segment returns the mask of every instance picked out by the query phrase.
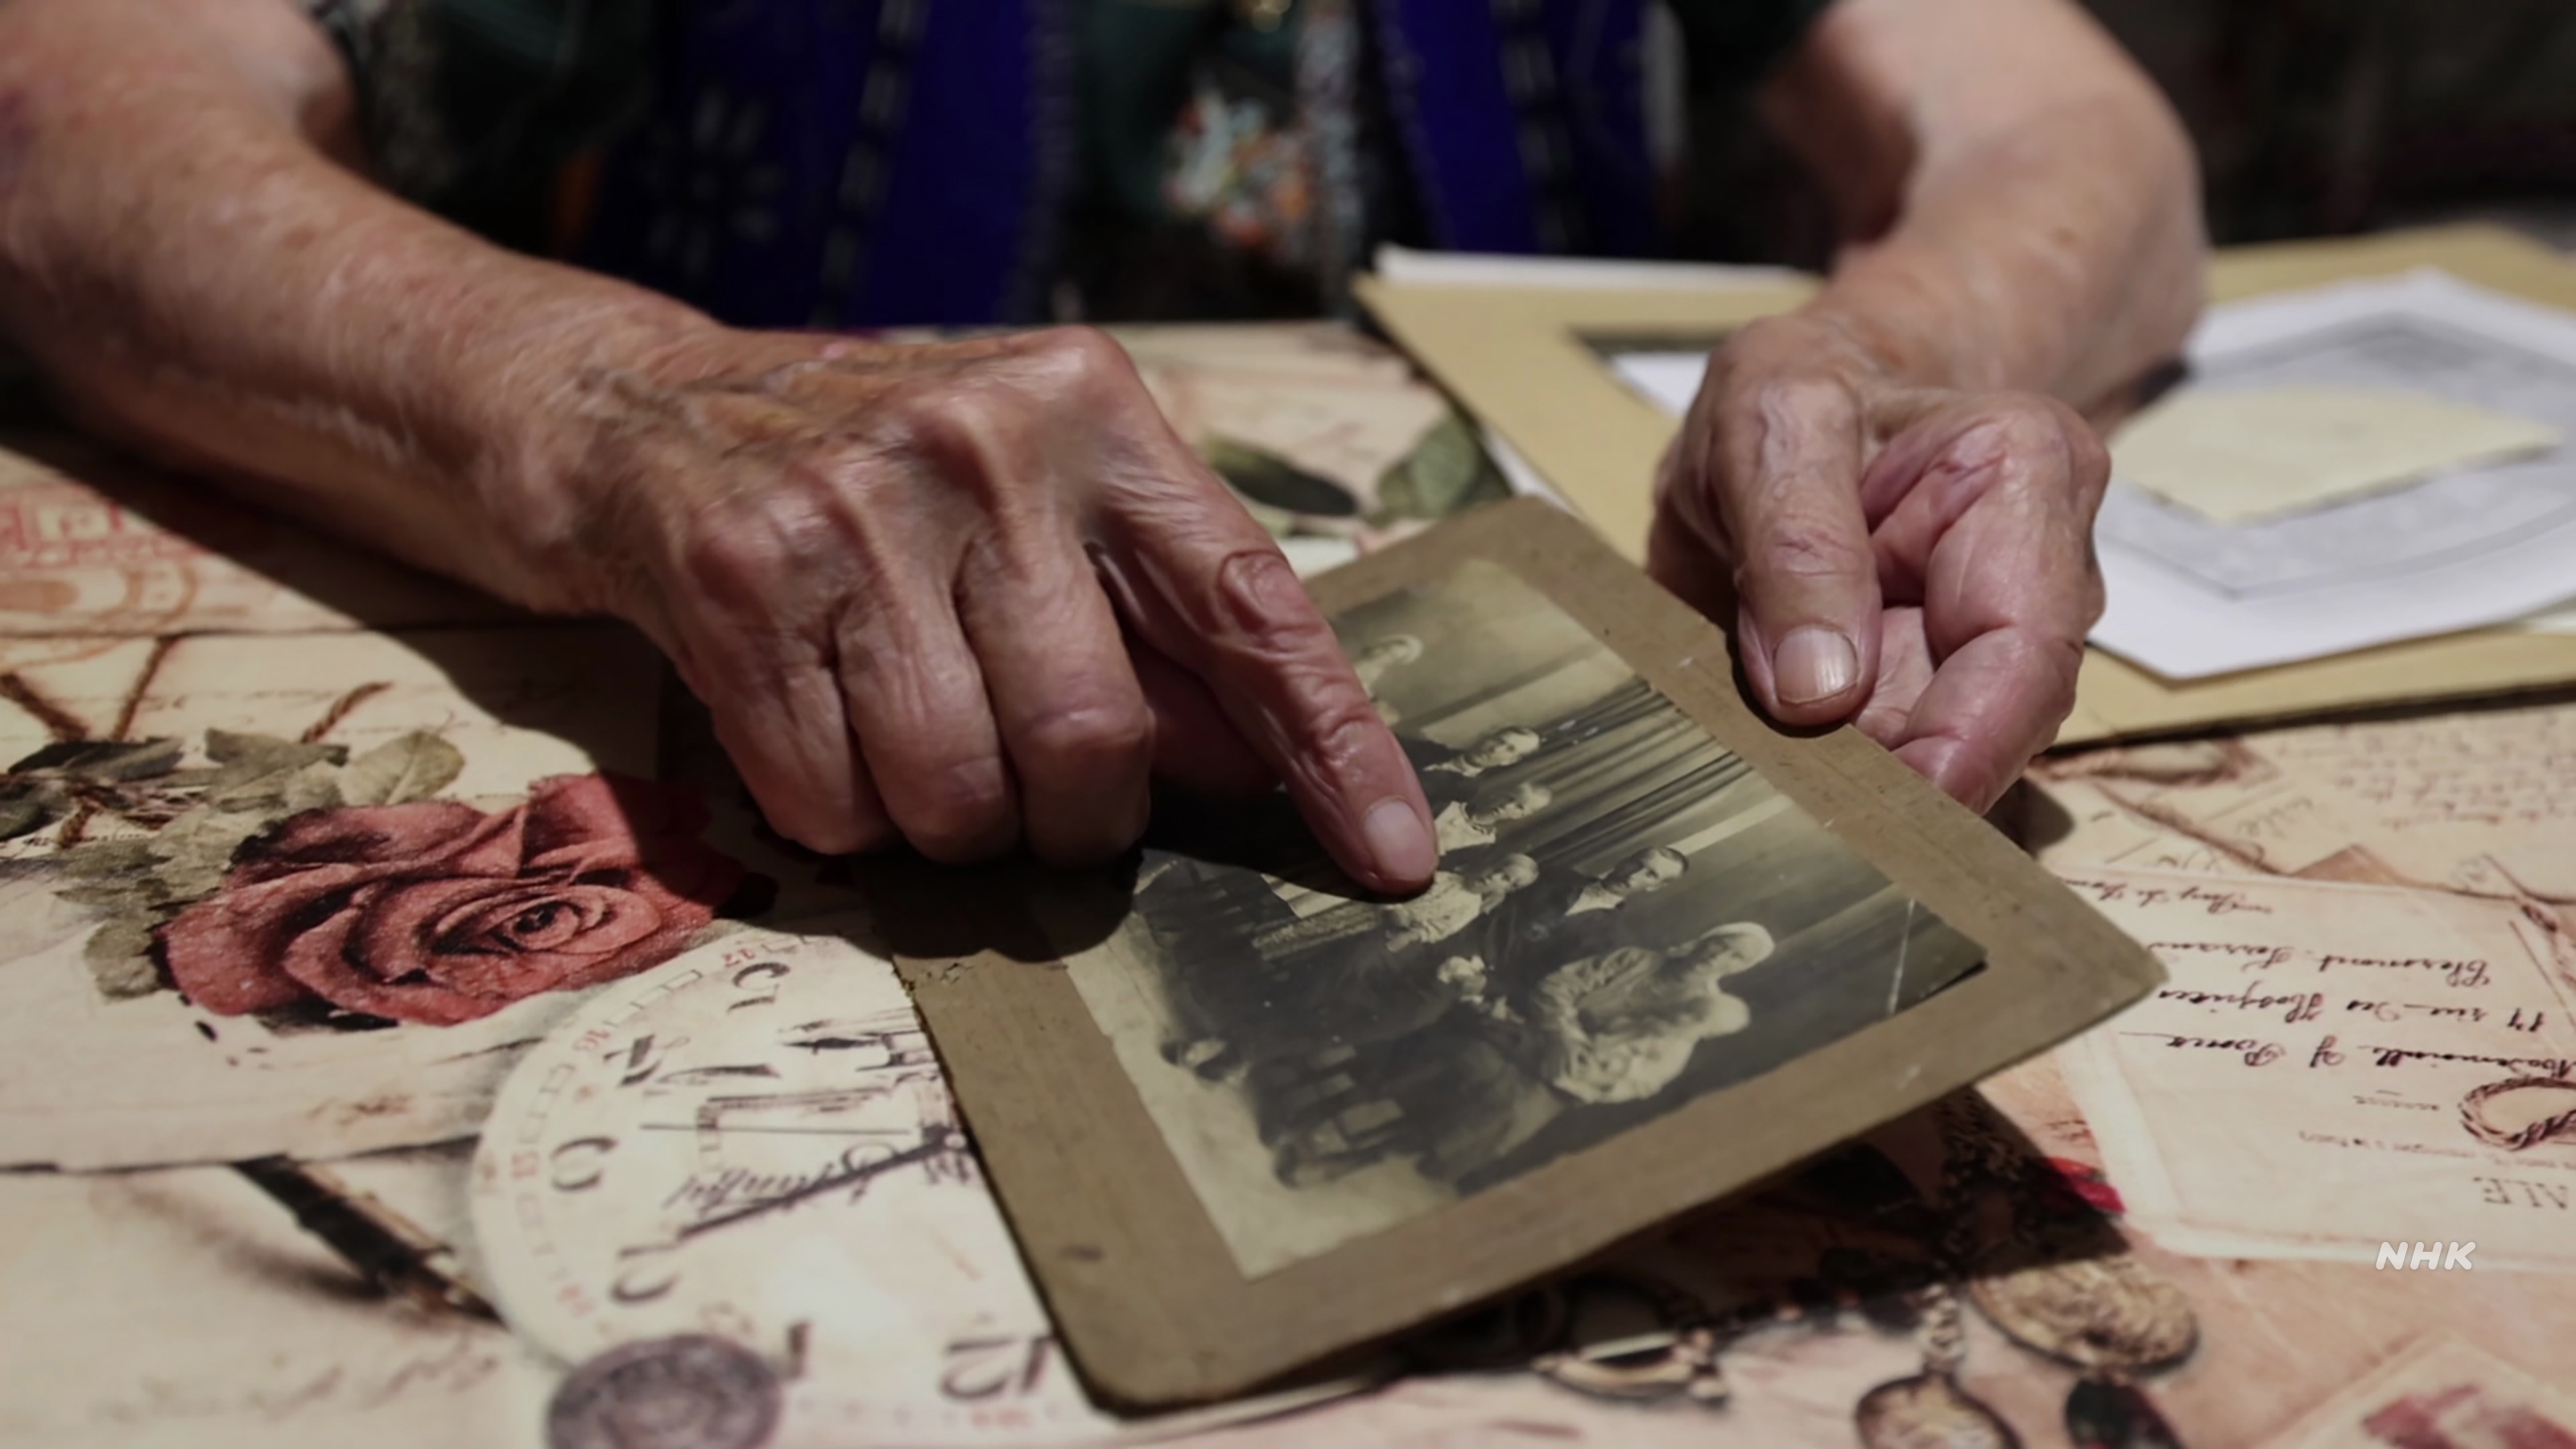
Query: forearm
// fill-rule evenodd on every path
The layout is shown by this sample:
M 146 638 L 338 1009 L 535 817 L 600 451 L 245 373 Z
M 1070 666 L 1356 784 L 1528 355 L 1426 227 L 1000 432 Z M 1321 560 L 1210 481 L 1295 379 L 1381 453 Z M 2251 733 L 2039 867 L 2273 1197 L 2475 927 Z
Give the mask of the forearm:
M 325 40 L 282 0 L 7 0 L 0 4 L 0 322 L 86 422 L 190 467 L 237 481 L 244 491 L 535 607 L 590 607 L 550 558 L 579 545 L 567 473 L 586 356 L 648 355 L 656 340 L 706 324 L 651 294 L 500 251 L 377 190 L 330 153 L 347 154 L 347 85 Z
M 1944 387 L 2040 392 L 2091 410 L 2174 353 L 2199 309 L 2205 253 L 2193 156 L 2177 122 L 2146 80 L 2071 7 L 2028 0 L 1842 0 L 1763 97 L 1771 121 L 1807 155 L 1842 213 L 1847 246 L 1809 314 L 1833 323 L 1903 379 Z

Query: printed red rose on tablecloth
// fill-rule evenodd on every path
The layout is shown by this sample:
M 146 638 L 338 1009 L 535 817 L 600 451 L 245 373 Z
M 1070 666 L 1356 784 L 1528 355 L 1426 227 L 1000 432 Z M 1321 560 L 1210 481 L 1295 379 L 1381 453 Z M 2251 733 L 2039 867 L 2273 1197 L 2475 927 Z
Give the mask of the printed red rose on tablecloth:
M 2078 1212 L 2086 1210 L 2116 1216 L 2125 1213 L 2124 1201 L 2102 1170 L 2079 1161 L 2060 1157 L 2045 1158 L 2045 1165 L 2052 1175 L 2051 1188 L 2065 1195 L 2071 1209 Z
M 698 840 L 707 815 L 692 791 L 600 775 L 540 780 L 525 804 L 496 814 L 445 800 L 311 810 L 242 846 L 220 890 L 172 919 L 158 934 L 172 980 L 200 1007 L 225 1016 L 272 1010 L 310 1001 L 404 1022 L 446 1026 L 486 1016 L 530 995 L 593 985 L 649 968 L 679 952 L 712 918 L 743 877 L 739 865 Z

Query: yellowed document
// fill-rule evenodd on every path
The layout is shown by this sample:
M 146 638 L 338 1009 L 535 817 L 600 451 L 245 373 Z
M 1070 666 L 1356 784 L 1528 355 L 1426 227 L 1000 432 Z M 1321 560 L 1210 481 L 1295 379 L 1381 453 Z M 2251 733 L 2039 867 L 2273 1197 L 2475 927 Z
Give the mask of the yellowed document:
M 112 1444 L 134 1449 L 316 1449 L 361 1444 L 389 1449 L 536 1445 L 556 1370 L 499 1326 L 382 1301 L 365 1291 L 354 1273 L 284 1208 L 228 1169 L 200 1168 L 91 1175 L 0 1174 L 0 1380 L 0 1443 L 67 1448 Z
M 2185 391 L 2144 412 L 2111 440 L 2115 477 L 2223 523 L 2236 524 L 2312 508 L 2445 472 L 2552 450 L 2563 441 L 2557 428 L 2503 412 L 2393 389 L 2328 386 L 2282 386 L 2223 391 Z
M 2036 774 L 2075 820 L 2075 835 L 2046 847 L 2044 863 L 2204 871 L 2210 868 L 2187 850 L 2129 851 L 2121 829 L 2185 840 L 2252 873 L 2413 885 L 2543 904 L 2576 901 L 2576 706 L 2554 704 L 2270 731 L 2234 738 L 2113 749 L 2042 763 Z M 2089 817 L 2105 802 L 2132 817 L 2125 826 L 2093 823 Z
M 2374 1263 L 2387 1242 L 2475 1243 L 2473 1266 L 2576 1270 L 2576 1142 L 2544 1133 L 2514 1142 L 2546 1080 L 2576 1073 L 2576 1036 L 2545 928 L 2513 904 L 2399 888 L 2098 870 L 2069 873 L 2067 883 L 2154 951 L 2173 977 L 2151 997 L 2058 1054 L 2133 1225 L 2175 1252 L 2232 1257 L 2315 1257 Z

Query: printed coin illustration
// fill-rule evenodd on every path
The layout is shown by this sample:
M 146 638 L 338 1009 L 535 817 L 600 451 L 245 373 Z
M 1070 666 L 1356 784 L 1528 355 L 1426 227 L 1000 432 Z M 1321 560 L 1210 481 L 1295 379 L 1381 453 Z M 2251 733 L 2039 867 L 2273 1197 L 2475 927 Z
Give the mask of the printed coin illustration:
M 756 1449 L 769 1442 L 781 1416 L 781 1390 L 776 1376 L 755 1352 L 709 1335 L 681 1335 L 626 1345 L 597 1356 L 573 1371 L 560 1386 L 548 1410 L 548 1449 Z

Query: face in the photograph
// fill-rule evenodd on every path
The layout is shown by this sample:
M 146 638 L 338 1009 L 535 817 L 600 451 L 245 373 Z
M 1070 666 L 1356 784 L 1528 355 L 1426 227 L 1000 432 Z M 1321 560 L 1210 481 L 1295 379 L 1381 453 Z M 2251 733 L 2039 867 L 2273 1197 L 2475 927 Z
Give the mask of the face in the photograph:
M 1499 730 L 1486 736 L 1469 750 L 1466 757 L 1469 763 L 1483 770 L 1502 769 L 1521 762 L 1537 752 L 1542 742 L 1536 730 L 1515 726 Z
M 1656 847 L 1629 857 L 1614 868 L 1605 884 L 1623 898 L 1638 896 L 1651 892 L 1680 878 L 1687 871 L 1688 857 L 1670 848 Z
M 1526 855 L 1514 854 L 1507 857 L 1475 876 L 1471 882 L 1472 888 L 1490 904 L 1518 890 L 1526 889 L 1538 879 L 1539 869 L 1535 860 Z
M 1685 946 L 1678 954 L 1692 975 L 1713 983 L 1751 968 L 1771 956 L 1775 948 L 1774 938 L 1767 929 L 1756 923 L 1742 922 L 1718 927 Z
M 1553 801 L 1553 793 L 1546 785 L 1530 781 L 1518 787 L 1481 814 L 1488 822 L 1498 823 L 1516 821 L 1530 818 L 1548 807 Z
M 1354 670 L 1365 684 L 1375 684 L 1392 670 L 1418 661 L 1423 653 L 1423 643 L 1416 635 L 1398 634 L 1379 639 L 1365 647 L 1352 657 Z

